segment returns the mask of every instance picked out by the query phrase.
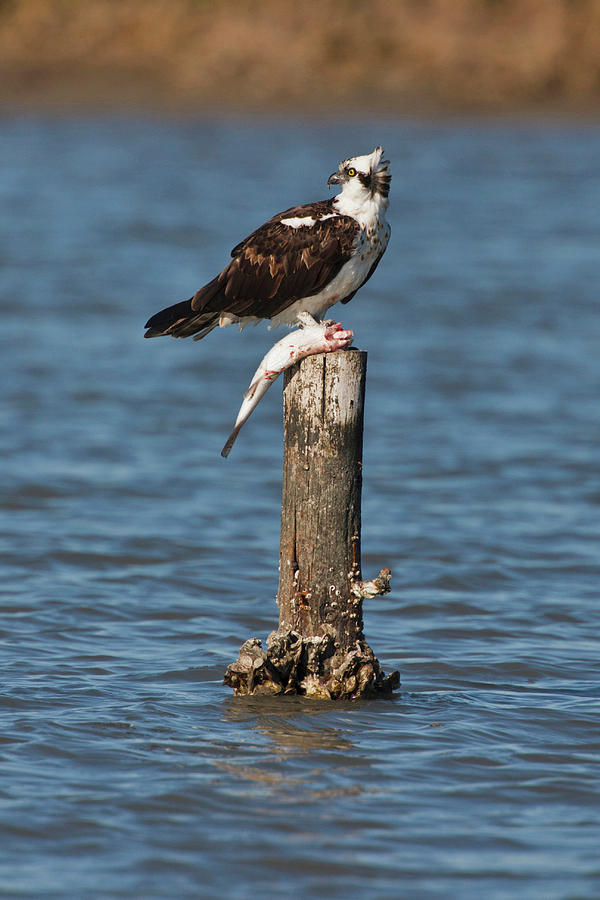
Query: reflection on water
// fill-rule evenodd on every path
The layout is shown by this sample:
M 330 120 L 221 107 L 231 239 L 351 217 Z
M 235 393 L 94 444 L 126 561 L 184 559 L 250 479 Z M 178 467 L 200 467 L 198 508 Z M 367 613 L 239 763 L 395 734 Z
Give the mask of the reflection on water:
M 278 121 L 153 122 L 16 118 L 2 120 L 0 191 L 6 226 L 0 239 L 3 389 L 0 545 L 3 553 L 2 648 L 3 888 L 9 896 L 209 897 L 397 898 L 598 897 L 598 557 L 600 482 L 597 468 L 600 322 L 597 305 L 600 187 L 600 132 L 592 127 Z M 386 669 L 401 669 L 403 689 L 394 701 L 332 705 L 295 698 L 234 700 L 220 679 L 247 636 L 266 637 L 275 623 L 281 475 L 281 405 L 278 385 L 263 399 L 226 463 L 218 456 L 250 376 L 274 337 L 263 328 L 215 332 L 204 342 L 142 341 L 143 323 L 158 308 L 184 298 L 220 269 L 234 243 L 279 209 L 327 195 L 326 180 L 339 159 L 382 143 L 393 163 L 392 243 L 370 285 L 338 313 L 369 355 L 365 442 L 363 551 L 365 572 L 392 567 L 393 592 L 366 605 L 366 636 Z

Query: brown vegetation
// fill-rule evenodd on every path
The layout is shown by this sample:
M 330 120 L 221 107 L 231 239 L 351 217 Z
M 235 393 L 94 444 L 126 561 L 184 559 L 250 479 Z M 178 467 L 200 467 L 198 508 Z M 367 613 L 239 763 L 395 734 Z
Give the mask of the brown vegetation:
M 306 0 L 300 4 L 282 0 L 49 0 L 0 0 L 0 100 L 6 104 L 111 105 L 145 104 L 175 108 L 293 108 L 333 110 L 370 109 L 400 112 L 529 109 L 594 110 L 600 101 L 600 0 Z

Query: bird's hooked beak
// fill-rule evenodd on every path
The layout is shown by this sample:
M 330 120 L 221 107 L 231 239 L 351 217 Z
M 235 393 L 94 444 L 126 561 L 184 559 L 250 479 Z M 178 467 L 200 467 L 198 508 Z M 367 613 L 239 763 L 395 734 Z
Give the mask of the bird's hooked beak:
M 337 172 L 334 172 L 329 178 L 327 183 L 329 186 L 334 185 L 342 184 L 342 179 Z

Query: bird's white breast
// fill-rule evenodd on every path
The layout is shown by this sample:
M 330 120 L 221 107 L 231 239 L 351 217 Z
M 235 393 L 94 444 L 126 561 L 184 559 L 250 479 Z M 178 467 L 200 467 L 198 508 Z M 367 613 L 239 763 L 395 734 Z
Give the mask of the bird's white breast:
M 272 319 L 269 328 L 274 328 L 282 324 L 295 324 L 299 312 L 307 312 L 317 319 L 321 318 L 327 309 L 335 303 L 357 290 L 364 281 L 374 263 L 387 246 L 390 235 L 390 228 L 383 218 L 373 216 L 362 222 L 355 251 L 352 257 L 342 267 L 335 278 L 318 294 L 298 300 Z
M 312 216 L 300 217 L 291 217 L 280 220 L 282 224 L 294 229 L 314 226 L 317 222 L 343 215 L 354 219 L 360 227 L 356 248 L 352 256 L 342 267 L 336 276 L 317 294 L 300 299 L 272 318 L 269 325 L 269 329 L 275 328 L 282 324 L 292 325 L 297 324 L 299 312 L 307 312 L 316 319 L 320 319 L 329 307 L 356 291 L 363 283 L 376 260 L 385 251 L 390 235 L 390 227 L 385 220 L 385 209 L 387 204 L 372 199 L 358 203 L 350 203 L 343 193 L 335 198 L 334 207 L 336 211 L 318 218 Z M 257 324 L 261 319 L 254 316 L 238 317 L 225 312 L 221 317 L 219 323 L 222 328 L 237 322 L 241 329 L 252 323 Z

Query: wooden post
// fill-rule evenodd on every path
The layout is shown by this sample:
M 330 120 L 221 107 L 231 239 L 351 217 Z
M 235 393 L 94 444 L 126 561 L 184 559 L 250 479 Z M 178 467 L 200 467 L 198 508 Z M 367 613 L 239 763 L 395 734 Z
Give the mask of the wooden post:
M 350 574 L 360 579 L 360 551 L 363 421 L 366 368 L 366 353 L 357 350 L 309 357 L 297 371 L 288 370 L 284 390 L 284 461 L 278 603 L 280 631 L 291 628 L 306 638 L 322 633 L 325 625 L 341 648 L 346 649 L 362 636 L 362 603 L 348 602 Z
M 363 418 L 367 353 L 352 349 L 308 357 L 286 371 L 284 387 L 284 461 L 278 602 L 280 627 L 268 637 L 268 649 L 265 653 L 258 638 L 251 639 L 242 646 L 238 660 L 229 667 L 224 678 L 237 694 L 262 693 L 294 693 L 323 698 L 346 698 L 389 693 L 400 683 L 397 671 L 385 677 L 363 634 L 362 599 L 389 591 L 390 570 L 383 570 L 375 580 L 362 582 L 360 550 Z

